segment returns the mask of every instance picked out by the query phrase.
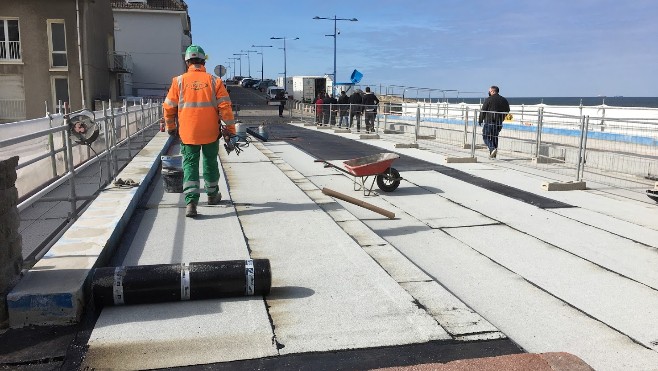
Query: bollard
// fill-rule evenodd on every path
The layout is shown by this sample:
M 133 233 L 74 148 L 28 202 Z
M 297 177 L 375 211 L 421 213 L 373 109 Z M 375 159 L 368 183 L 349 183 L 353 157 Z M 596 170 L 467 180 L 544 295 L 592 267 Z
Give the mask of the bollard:
M 92 281 L 92 292 L 95 303 L 99 306 L 155 303 L 189 300 L 197 300 L 228 297 L 260 295 L 268 295 L 271 287 L 271 273 L 269 259 L 249 259 L 245 260 L 215 261 L 190 263 L 135 266 L 103 267 L 94 269 Z

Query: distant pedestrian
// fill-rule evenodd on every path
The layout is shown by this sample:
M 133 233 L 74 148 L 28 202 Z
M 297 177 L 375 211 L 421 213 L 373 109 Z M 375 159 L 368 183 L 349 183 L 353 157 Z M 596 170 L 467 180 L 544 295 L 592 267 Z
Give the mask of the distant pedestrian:
M 507 99 L 499 94 L 499 88 L 496 86 L 491 86 L 489 90 L 489 96 L 484 102 L 482 106 L 478 121 L 480 125 L 484 124 L 482 131 L 483 140 L 489 150 L 489 158 L 496 158 L 498 145 L 498 136 L 503 127 L 503 122 L 510 109 Z
M 336 125 L 337 105 L 338 101 L 334 98 L 332 94 L 325 94 L 322 105 L 323 105 L 323 121 L 324 125 L 334 126 Z
M 362 104 L 363 99 L 361 93 L 363 92 L 359 89 L 356 89 L 354 93 L 352 93 L 349 99 L 350 107 L 350 114 L 349 127 L 353 129 L 353 123 L 355 116 L 357 121 L 357 131 L 360 131 L 361 122 Z
M 371 92 L 370 87 L 366 87 L 365 94 L 363 97 L 363 105 L 365 109 L 365 119 L 366 133 L 374 132 L 374 123 L 377 112 L 379 101 L 375 94 Z
M 323 118 L 322 107 L 323 102 L 324 94 L 323 92 L 320 92 L 315 100 L 316 124 L 321 125 L 323 120 L 321 119 Z
M 339 116 L 340 118 L 338 127 L 342 127 L 344 121 L 345 127 L 349 126 L 348 116 L 349 114 L 349 98 L 345 91 L 341 91 L 341 93 L 338 99 L 339 111 Z
M 278 101 L 279 103 L 278 109 L 279 115 L 279 117 L 283 117 L 283 113 L 286 102 L 286 98 L 285 93 L 282 89 L 276 93 L 274 100 Z

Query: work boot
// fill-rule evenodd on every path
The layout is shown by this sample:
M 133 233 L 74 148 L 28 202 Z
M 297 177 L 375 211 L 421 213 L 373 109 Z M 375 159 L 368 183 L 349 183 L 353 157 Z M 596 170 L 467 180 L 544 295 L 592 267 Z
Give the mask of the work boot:
M 193 202 L 186 205 L 186 217 L 193 217 L 197 216 L 197 204 Z
M 219 192 L 215 195 L 208 195 L 208 205 L 218 205 L 220 202 L 222 198 L 222 196 L 220 192 Z

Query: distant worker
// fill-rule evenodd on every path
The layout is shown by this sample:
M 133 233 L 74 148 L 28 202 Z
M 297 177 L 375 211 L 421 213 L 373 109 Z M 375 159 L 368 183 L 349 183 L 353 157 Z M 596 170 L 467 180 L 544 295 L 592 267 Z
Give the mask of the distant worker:
M 361 94 L 362 90 L 357 88 L 354 93 L 352 93 L 349 99 L 350 107 L 350 114 L 349 127 L 353 129 L 353 123 L 355 116 L 357 121 L 357 125 L 356 127 L 358 132 L 360 132 L 361 121 L 362 105 L 363 99 Z
M 336 126 L 336 119 L 338 112 L 338 102 L 336 98 L 331 94 L 326 94 L 323 100 L 323 105 L 324 110 L 323 110 L 325 125 Z
M 510 109 L 507 99 L 499 94 L 499 88 L 496 86 L 491 86 L 489 90 L 489 96 L 484 102 L 482 106 L 478 121 L 480 125 L 484 124 L 482 131 L 483 140 L 489 150 L 489 158 L 496 158 L 498 145 L 498 136 L 503 127 L 503 122 Z
M 185 197 L 187 218 L 197 216 L 197 205 L 200 197 L 199 160 L 203 156 L 203 177 L 209 205 L 216 205 L 222 200 L 218 185 L 219 177 L 218 156 L 220 131 L 219 122 L 223 120 L 229 132 L 233 135 L 231 140 L 237 139 L 234 118 L 230 98 L 222 80 L 206 72 L 205 66 L 206 54 L 200 46 L 190 45 L 186 50 L 184 59 L 188 68 L 187 72 L 174 78 L 163 105 L 166 128 L 170 135 L 179 135 L 181 140 L 181 151 L 183 158 L 183 190 Z
M 321 125 L 323 120 L 322 106 L 323 104 L 324 92 L 320 92 L 317 97 L 315 101 L 316 117 L 316 123 L 317 125 Z
M 278 101 L 279 103 L 278 109 L 279 115 L 279 117 L 283 117 L 283 113 L 286 102 L 286 93 L 281 88 L 276 94 L 274 100 Z
M 365 94 L 363 97 L 363 105 L 365 109 L 365 119 L 366 133 L 374 132 L 374 123 L 377 112 L 379 101 L 375 94 L 371 92 L 370 87 L 366 87 Z
M 345 91 L 341 91 L 341 93 L 338 99 L 339 111 L 339 115 L 340 119 L 339 120 L 338 127 L 342 127 L 344 121 L 344 123 L 346 128 L 349 127 L 348 114 L 349 116 L 349 98 Z
M 322 102 L 323 110 L 322 109 L 323 119 L 323 125 L 328 126 L 330 125 L 330 121 L 331 111 L 334 107 L 331 107 L 332 97 L 331 99 L 331 94 L 327 93 L 323 96 Z

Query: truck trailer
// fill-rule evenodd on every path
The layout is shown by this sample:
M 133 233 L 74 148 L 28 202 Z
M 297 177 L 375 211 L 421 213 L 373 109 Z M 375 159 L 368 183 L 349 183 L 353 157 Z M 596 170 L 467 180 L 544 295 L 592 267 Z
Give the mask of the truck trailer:
M 331 90 L 332 82 L 328 76 L 323 77 L 315 76 L 292 76 L 292 84 L 293 98 L 294 100 L 306 103 L 312 103 L 316 98 L 318 93 L 322 91 L 327 92 Z

